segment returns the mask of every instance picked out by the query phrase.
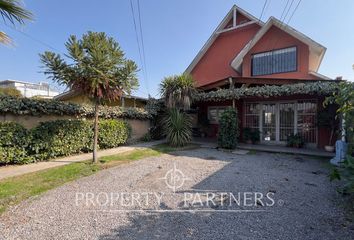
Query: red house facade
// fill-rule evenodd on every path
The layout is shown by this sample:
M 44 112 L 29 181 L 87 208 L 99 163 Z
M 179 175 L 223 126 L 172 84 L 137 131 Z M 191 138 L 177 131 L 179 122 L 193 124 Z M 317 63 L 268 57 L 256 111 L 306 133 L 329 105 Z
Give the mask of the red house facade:
M 277 86 L 292 84 L 335 81 L 317 72 L 324 56 L 326 48 L 293 28 L 272 17 L 265 23 L 238 7 L 234 5 L 185 71 L 193 76 L 199 89 L 205 92 L 216 91 L 220 89 L 250 88 L 258 86 L 272 85 Z M 208 124 L 206 135 L 210 137 L 216 137 L 218 133 L 218 122 L 221 114 L 226 107 L 230 106 L 237 107 L 242 140 L 242 129 L 260 130 L 260 142 L 266 144 L 285 144 L 289 135 L 298 134 L 302 137 L 308 147 L 321 147 L 329 145 L 328 141 L 330 133 L 328 129 L 319 127 L 317 123 L 317 116 L 326 95 L 314 92 L 310 94 L 306 93 L 288 94 L 281 96 L 254 96 L 235 99 L 229 99 L 222 101 L 199 101 L 196 105 L 199 119 L 208 118 Z

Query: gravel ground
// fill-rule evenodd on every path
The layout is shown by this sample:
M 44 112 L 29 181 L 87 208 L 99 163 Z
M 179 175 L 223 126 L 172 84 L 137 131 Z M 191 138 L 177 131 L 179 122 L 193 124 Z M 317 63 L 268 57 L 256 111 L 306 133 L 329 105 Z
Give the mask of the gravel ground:
M 335 191 L 336 186 L 328 181 L 328 169 L 323 160 L 287 155 L 260 153 L 249 155 L 238 155 L 210 149 L 198 149 L 148 158 L 118 167 L 105 170 L 93 175 L 65 185 L 10 209 L 0 217 L 0 239 L 273 239 L 354 239 L 354 228 L 345 218 L 344 211 L 340 206 L 341 198 Z M 231 200 L 231 193 L 237 196 L 249 192 L 259 192 L 265 195 L 270 193 L 275 205 L 266 206 L 264 202 L 271 203 L 269 199 L 258 200 L 251 207 L 244 204 L 245 197 L 241 200 L 241 204 Z M 178 179 L 175 186 L 183 179 L 185 184 L 174 192 L 166 184 L 166 173 L 175 167 L 185 174 Z M 207 201 L 206 194 L 217 194 L 213 202 Z M 120 202 L 116 194 L 124 195 L 126 201 Z M 164 195 L 159 203 L 156 196 Z M 96 198 L 92 201 L 85 201 L 91 196 Z M 226 197 L 222 199 L 222 192 L 226 192 Z M 133 193 L 136 197 L 130 202 Z M 186 196 L 189 201 L 183 201 Z

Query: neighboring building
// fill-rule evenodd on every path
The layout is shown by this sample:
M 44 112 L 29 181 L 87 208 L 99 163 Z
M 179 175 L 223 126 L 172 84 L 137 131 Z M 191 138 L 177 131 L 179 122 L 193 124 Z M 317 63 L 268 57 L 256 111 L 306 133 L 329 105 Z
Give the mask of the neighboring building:
M 243 10 L 237 6 L 233 6 L 189 66 L 186 71 L 193 76 L 200 90 L 209 91 L 225 88 L 243 88 L 266 85 L 277 85 L 319 81 L 331 81 L 328 77 L 321 75 L 318 70 L 326 50 L 326 48 L 293 28 L 272 17 L 265 23 Z M 211 102 L 200 102 L 196 104 L 199 118 L 209 118 L 208 137 L 216 137 L 218 130 L 218 119 L 225 108 L 234 104 L 238 111 L 241 130 L 246 127 L 261 130 L 261 143 L 282 144 L 286 142 L 288 135 L 299 133 L 309 146 L 321 147 L 328 145 L 329 129 L 317 129 L 317 112 L 322 106 L 324 95 L 298 95 L 273 97 L 269 98 L 257 97 L 239 99 L 235 101 Z
M 33 83 L 14 80 L 2 80 L 4 81 L 0 81 L 0 87 L 5 88 L 14 88 L 20 91 L 23 97 L 35 97 L 48 98 L 52 98 L 57 95 L 59 94 L 59 92 L 51 89 L 48 83 L 45 83 L 41 82 L 37 84 L 38 83 Z
M 131 107 L 137 107 L 144 108 L 146 104 L 148 99 L 140 97 L 134 96 L 124 96 L 119 99 L 119 100 L 108 103 L 109 106 Z M 70 90 L 54 97 L 55 100 L 65 101 L 68 102 L 80 104 L 92 104 L 92 103 L 89 99 L 89 98 L 76 91 L 74 91 Z

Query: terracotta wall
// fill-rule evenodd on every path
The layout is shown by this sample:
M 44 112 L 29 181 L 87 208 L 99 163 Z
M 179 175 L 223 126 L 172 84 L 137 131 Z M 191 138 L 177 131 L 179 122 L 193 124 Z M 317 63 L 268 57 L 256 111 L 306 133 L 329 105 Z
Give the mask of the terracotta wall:
M 0 115 L 0 121 L 11 121 L 16 122 L 24 126 L 25 128 L 30 129 L 39 125 L 40 122 L 53 121 L 53 120 L 66 119 L 77 119 L 76 117 L 70 116 L 60 116 L 52 115 L 38 116 L 22 115 L 20 116 L 11 114 L 8 114 L 4 115 Z M 140 138 L 144 136 L 149 131 L 150 125 L 150 120 L 125 119 L 130 125 L 132 128 L 132 134 L 131 139 L 135 140 Z
M 279 78 L 302 79 L 317 79 L 312 75 L 308 75 L 309 67 L 309 50 L 308 46 L 303 43 L 285 32 L 274 26 L 272 26 L 268 31 L 257 43 L 249 52 L 244 58 L 242 68 L 242 77 L 251 77 L 251 58 L 252 54 L 290 47 L 297 46 L 297 71 L 295 72 L 283 73 L 259 76 L 255 76 L 256 79 L 257 77 L 264 78 Z
M 240 75 L 230 66 L 232 61 L 236 56 L 238 52 L 242 50 L 242 49 L 255 34 L 259 30 L 259 26 L 255 24 L 252 24 L 245 27 L 220 34 L 201 59 L 191 72 L 192 76 L 196 79 L 198 87 L 204 85 L 232 76 L 236 77 Z

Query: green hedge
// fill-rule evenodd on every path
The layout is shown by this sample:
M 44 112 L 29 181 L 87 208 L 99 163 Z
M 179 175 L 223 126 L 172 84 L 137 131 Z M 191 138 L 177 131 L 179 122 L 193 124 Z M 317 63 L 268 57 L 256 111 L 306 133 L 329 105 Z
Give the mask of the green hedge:
M 87 152 L 92 149 L 92 141 L 93 137 L 92 126 L 91 122 L 82 120 L 58 120 L 52 121 L 44 122 L 32 130 L 32 136 L 33 138 L 31 146 L 31 150 L 32 152 L 38 160 L 44 160 L 61 156 L 66 156 L 77 153 L 82 152 Z
M 315 82 L 302 83 L 292 84 L 286 84 L 278 86 L 276 85 L 269 85 L 244 88 L 224 89 L 220 89 L 215 91 L 205 92 L 201 92 L 194 96 L 194 100 L 199 101 L 221 101 L 234 99 L 238 99 L 248 97 L 262 97 L 266 98 L 268 97 L 287 96 L 299 94 L 326 95 L 328 95 L 338 91 L 339 86 L 338 82 L 332 81 L 317 81 Z
M 17 123 L 11 122 L 1 122 L 0 125 L 0 164 L 20 164 L 27 163 L 35 161 L 34 160 L 33 156 L 30 156 L 27 151 L 30 145 L 31 141 L 31 134 L 24 127 Z
M 100 149 L 101 148 L 112 148 L 123 144 L 126 143 L 131 134 L 131 129 L 130 125 L 126 122 L 125 121 L 109 120 L 102 120 L 99 124 L 99 133 L 98 140 Z
M 219 123 L 218 144 L 219 147 L 229 149 L 233 149 L 236 147 L 237 143 L 237 137 L 239 136 L 238 121 L 237 113 L 236 109 L 231 108 L 227 108 L 222 114 Z
M 94 110 L 93 106 L 87 105 L 82 105 L 53 100 L 49 100 L 28 98 L 20 98 L 8 96 L 0 96 L 0 114 L 4 114 L 9 113 L 17 115 L 31 115 L 35 116 L 46 115 L 64 115 L 84 117 L 90 117 L 94 116 Z M 140 119 L 148 119 L 152 118 L 155 112 L 155 109 L 150 108 L 145 109 L 141 108 L 127 108 L 115 107 L 101 106 L 100 108 L 99 117 L 108 119 L 117 118 Z
M 81 120 L 58 120 L 54 121 L 43 122 L 32 130 L 27 130 L 19 124 L 11 122 L 0 122 L 0 165 L 9 164 L 21 164 L 38 161 L 42 161 L 61 156 L 66 156 L 82 152 L 88 152 L 92 150 L 93 144 L 93 126 L 91 121 Z M 99 142 L 98 143 L 100 148 L 109 148 L 118 146 L 126 143 L 130 135 L 131 129 L 130 125 L 124 121 L 111 119 L 113 120 L 100 120 Z

